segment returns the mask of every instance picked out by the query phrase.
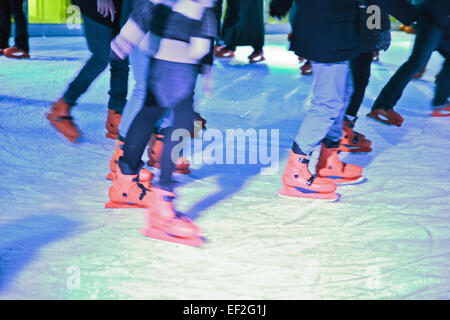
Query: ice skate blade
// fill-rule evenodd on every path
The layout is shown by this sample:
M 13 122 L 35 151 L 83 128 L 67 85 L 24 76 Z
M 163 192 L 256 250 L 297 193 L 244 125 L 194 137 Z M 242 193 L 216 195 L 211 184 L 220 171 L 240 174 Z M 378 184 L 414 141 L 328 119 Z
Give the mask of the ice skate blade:
M 261 57 L 257 57 L 253 59 L 250 59 L 249 57 L 249 63 L 252 64 L 258 63 L 266 60 L 265 59 L 262 55 Z
M 111 201 L 110 201 L 105 204 L 105 208 L 112 209 L 116 209 L 133 208 L 144 208 L 146 207 L 141 205 L 135 204 L 123 203 L 119 203 Z
M 205 242 L 205 240 L 201 237 L 187 238 L 183 238 L 170 235 L 158 229 L 154 228 L 142 228 L 140 233 L 147 237 L 159 240 L 176 243 L 195 247 L 201 247 Z
M 118 134 L 113 133 L 109 132 L 105 134 L 105 136 L 110 139 L 117 140 L 118 140 Z
M 174 173 L 185 175 L 187 175 L 191 174 L 191 172 L 189 168 L 189 166 L 184 166 L 180 168 L 175 167 L 174 169 Z M 152 162 L 150 159 L 147 163 L 148 167 L 149 167 L 160 170 L 160 164 L 155 162 Z
M 367 148 L 361 147 L 342 146 L 338 149 L 342 152 L 357 153 L 367 153 L 372 151 L 372 148 L 368 147 Z
M 116 178 L 116 174 L 112 172 L 109 172 L 106 177 L 107 180 L 112 181 Z
M 279 191 L 278 193 L 279 197 L 293 199 L 305 199 L 318 200 L 322 200 L 331 201 L 329 202 L 337 201 L 340 197 L 340 195 L 334 192 L 330 193 L 317 193 L 319 192 L 307 193 L 303 192 L 295 188 L 296 187 L 283 186 Z
M 330 179 L 335 182 L 336 185 L 339 186 L 350 185 L 354 185 L 361 184 L 367 181 L 367 179 L 362 176 L 359 177 L 354 179 L 344 179 L 340 178 L 336 179 L 337 178 L 324 177 Z
M 449 117 L 450 115 L 450 106 L 446 106 L 448 107 L 438 108 L 434 110 L 433 111 L 430 116 L 435 117 Z
M 396 126 L 401 127 L 403 121 L 397 121 L 393 120 L 385 119 L 382 118 L 377 115 L 373 115 L 369 113 L 368 115 L 367 113 L 367 117 L 371 118 L 377 121 L 378 122 L 388 125 L 392 125 Z

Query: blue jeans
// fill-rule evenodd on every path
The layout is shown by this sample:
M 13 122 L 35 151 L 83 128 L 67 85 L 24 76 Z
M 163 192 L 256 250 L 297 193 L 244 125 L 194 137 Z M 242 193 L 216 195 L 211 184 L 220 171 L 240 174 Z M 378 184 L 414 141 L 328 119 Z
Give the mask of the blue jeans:
M 0 0 L 0 49 L 5 49 L 9 47 L 9 40 L 11 33 L 11 16 L 15 17 L 14 18 L 15 26 L 15 47 L 24 51 L 29 52 L 29 39 L 27 23 L 27 18 L 23 10 L 23 0 Z
M 179 128 L 191 131 L 193 128 L 194 112 L 193 107 L 193 101 L 194 93 L 197 77 L 199 73 L 199 66 L 195 65 L 171 62 L 162 60 L 152 59 L 147 78 L 147 93 L 145 102 L 134 118 L 127 132 L 124 147 L 124 155 L 119 161 L 123 174 L 135 174 L 138 172 L 142 155 L 153 131 L 158 122 L 166 113 L 169 109 L 173 114 L 173 124 L 164 131 L 164 146 L 161 159 L 161 169 L 159 185 L 164 188 L 170 190 L 172 189 L 172 183 L 171 176 L 174 169 L 175 165 L 171 156 L 172 150 L 180 141 L 172 141 L 172 133 Z
M 416 27 L 416 37 L 412 53 L 408 60 L 402 65 L 392 77 L 383 89 L 374 103 L 372 109 L 383 109 L 387 110 L 393 108 L 401 97 L 404 89 L 417 73 L 426 65 L 434 51 L 438 50 L 445 35 L 444 31 L 436 25 L 425 22 L 420 22 Z M 439 80 L 436 86 L 434 99 L 432 103 L 435 107 L 446 103 L 450 92 L 450 52 L 441 50 L 440 53 L 444 56 L 445 60 L 443 67 L 441 71 Z
M 115 34 L 113 30 L 83 15 L 84 29 L 89 50 L 92 54 L 75 79 L 70 84 L 63 96 L 64 100 L 71 105 L 75 105 L 79 97 L 86 92 L 92 83 L 107 67 L 110 62 L 110 44 Z M 126 103 L 129 67 L 128 66 L 128 60 L 122 61 L 111 61 L 111 71 L 110 86 L 108 108 L 121 114 Z
M 145 102 L 147 91 L 147 78 L 150 66 L 150 57 L 137 46 L 130 55 L 129 59 L 135 80 L 135 87 L 123 111 L 121 121 L 119 127 L 119 134 L 122 138 L 126 137 L 128 130 L 137 114 L 141 109 Z M 155 124 L 156 128 L 165 128 L 171 126 L 173 121 L 173 112 L 168 110 L 160 120 Z
M 313 76 L 314 80 L 312 90 L 312 95 L 311 106 L 306 115 L 300 127 L 295 141 L 306 155 L 310 155 L 321 142 L 325 138 L 335 142 L 341 140 L 343 129 L 343 118 L 353 92 L 353 81 L 348 61 L 337 63 L 319 63 L 312 61 Z

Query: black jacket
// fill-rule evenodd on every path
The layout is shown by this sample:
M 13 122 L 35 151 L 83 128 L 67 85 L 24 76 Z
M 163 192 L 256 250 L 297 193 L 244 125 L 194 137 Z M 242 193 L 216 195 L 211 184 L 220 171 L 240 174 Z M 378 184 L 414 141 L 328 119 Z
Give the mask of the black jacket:
M 331 63 L 344 61 L 352 59 L 360 54 L 358 35 L 358 4 L 357 0 L 301 0 L 297 2 L 297 10 L 294 19 L 295 30 L 293 30 L 293 38 L 291 44 L 291 49 L 298 55 L 317 62 L 326 63 Z M 270 11 L 271 15 L 280 17 L 285 15 L 288 11 L 292 4 L 292 0 L 272 0 L 270 6 Z
M 103 25 L 113 28 L 117 30 L 119 29 L 120 18 L 121 14 L 122 0 L 113 0 L 115 7 L 116 13 L 114 22 L 110 22 L 112 21 L 109 15 L 106 19 L 100 15 L 97 10 L 97 0 L 71 0 L 72 4 L 80 7 L 81 13 L 91 19 L 98 22 Z
M 446 33 L 450 33 L 450 0 L 426 0 L 416 7 L 420 10 L 420 11 L 424 19 L 432 23 L 436 24 L 443 29 Z
M 391 24 L 389 14 L 385 10 L 381 9 L 380 25 L 380 29 L 368 29 L 367 24 L 368 19 L 372 16 L 373 12 L 367 13 L 369 7 L 374 4 L 371 0 L 360 0 L 359 11 L 359 45 L 361 52 L 371 52 L 383 50 L 387 50 L 390 44 L 390 38 L 388 34 L 387 37 L 384 33 L 389 31 L 391 28 Z
M 403 24 L 406 25 L 410 25 L 419 20 L 419 12 L 414 6 L 410 4 L 405 0 L 369 0 L 374 4 L 379 6 L 383 10 L 384 10 L 393 16 Z M 445 0 L 443 1 L 449 1 Z

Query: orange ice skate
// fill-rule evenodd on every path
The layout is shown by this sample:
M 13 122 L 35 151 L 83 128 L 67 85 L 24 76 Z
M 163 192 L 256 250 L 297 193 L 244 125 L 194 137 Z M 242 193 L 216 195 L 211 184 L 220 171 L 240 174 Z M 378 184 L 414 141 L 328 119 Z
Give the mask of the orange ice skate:
M 341 140 L 340 147 L 339 149 L 343 152 L 368 152 L 372 151 L 371 146 L 371 141 L 367 139 L 364 135 L 357 132 L 353 130 L 354 126 L 354 121 L 344 121 L 343 130 L 343 136 Z
M 109 190 L 109 195 L 110 201 L 105 204 L 105 208 L 150 208 L 150 189 L 145 187 L 142 183 L 139 182 L 139 174 L 129 175 L 123 174 L 119 164 L 117 165 L 116 176 L 112 181 L 112 184 Z
M 204 245 L 204 240 L 201 235 L 202 231 L 192 220 L 185 216 L 174 211 L 172 202 L 175 197 L 175 193 L 158 188 L 153 188 L 151 191 L 151 206 L 145 214 L 146 220 L 146 226 L 140 232 L 145 236 L 160 240 L 173 242 L 198 247 Z
M 50 112 L 46 114 L 46 117 L 55 128 L 58 131 L 66 137 L 71 143 L 76 143 L 81 134 L 79 130 L 73 121 L 70 111 L 72 107 L 64 101 L 65 100 L 61 98 L 52 105 Z
M 110 171 L 106 177 L 108 180 L 112 180 L 116 179 L 116 174 L 118 166 L 118 162 L 119 158 L 123 156 L 123 149 L 122 149 L 124 142 L 118 140 L 114 151 L 109 163 L 110 167 Z M 151 181 L 153 178 L 153 174 L 148 169 L 144 168 L 142 168 L 139 173 L 139 182 L 145 186 L 148 190 L 151 186 Z
M 158 134 L 154 134 L 151 139 L 147 150 L 149 158 L 147 165 L 152 167 L 159 168 L 161 167 L 161 160 L 163 148 L 163 140 L 164 136 Z M 184 157 L 180 157 L 177 161 L 175 167 L 175 172 L 182 174 L 190 174 L 191 172 L 189 168 L 190 164 L 188 160 Z
M 106 137 L 112 139 L 116 139 L 117 141 L 119 134 L 119 126 L 121 119 L 121 114 L 117 113 L 113 110 L 109 109 L 108 112 L 107 119 L 105 125 L 108 132 L 106 133 Z
M 322 145 L 321 152 L 319 158 L 319 160 L 316 167 L 316 171 L 319 177 L 327 178 L 333 180 L 336 184 L 340 185 L 349 184 L 355 184 L 363 180 L 362 173 L 362 169 L 360 166 L 352 164 L 348 164 L 340 161 L 339 156 L 340 151 L 336 148 L 327 148 L 323 143 Z
M 284 186 L 279 190 L 279 195 L 289 197 L 335 200 L 339 197 L 335 192 L 336 188 L 336 184 L 330 179 L 324 179 L 311 174 L 308 168 L 309 160 L 307 156 L 297 154 L 291 151 L 290 156 L 283 175 L 282 180 Z

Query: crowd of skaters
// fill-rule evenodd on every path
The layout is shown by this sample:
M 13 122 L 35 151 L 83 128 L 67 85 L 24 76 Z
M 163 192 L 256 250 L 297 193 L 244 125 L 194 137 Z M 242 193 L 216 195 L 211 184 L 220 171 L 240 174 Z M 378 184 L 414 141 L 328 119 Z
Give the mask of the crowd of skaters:
M 172 141 L 172 132 L 181 128 L 195 138 L 195 124 L 204 127 L 206 122 L 194 109 L 194 97 L 197 78 L 202 77 L 206 91 L 211 89 L 213 59 L 232 59 L 237 46 L 251 46 L 253 50 L 248 63 L 264 62 L 264 0 L 71 0 L 81 8 L 85 35 L 91 56 L 64 92 L 51 107 L 47 115 L 49 122 L 73 144 L 80 138 L 81 132 L 71 115 L 71 110 L 97 77 L 110 65 L 110 89 L 106 125 L 108 138 L 118 140 L 110 164 L 111 172 L 107 175 L 111 182 L 107 207 L 115 208 L 146 207 L 147 225 L 141 232 L 149 237 L 196 246 L 203 245 L 202 230 L 188 217 L 175 211 L 173 207 L 174 191 L 173 172 L 189 174 L 189 161 L 182 157 L 172 158 L 172 150 L 180 141 Z M 450 2 L 445 0 L 271 0 L 269 15 L 281 19 L 289 14 L 292 31 L 289 35 L 289 47 L 304 63 L 301 68 L 302 74 L 313 76 L 311 107 L 302 122 L 293 143 L 288 162 L 282 177 L 283 186 L 279 194 L 287 197 L 338 200 L 337 187 L 343 184 L 356 184 L 364 178 L 361 166 L 341 162 L 339 152 L 371 152 L 373 143 L 354 128 L 370 77 L 371 62 L 378 58 L 378 52 L 389 48 L 391 40 L 390 14 L 405 25 L 413 26 L 416 37 L 411 55 L 384 87 L 367 116 L 382 123 L 401 127 L 404 118 L 393 109 L 407 84 L 422 71 L 434 51 L 439 51 L 445 59 L 436 84 L 435 95 L 432 101 L 432 116 L 449 116 L 450 70 Z M 10 58 L 29 58 L 28 36 L 26 32 L 26 19 L 16 19 L 23 13 L 21 0 L 0 0 L 9 5 L 0 8 L 1 53 Z M 370 15 L 366 9 L 373 4 L 381 7 L 380 28 L 368 29 L 366 22 Z M 141 160 L 146 148 L 150 159 L 148 165 L 160 168 L 159 179 L 155 179 Z M 309 172 L 309 158 L 319 145 L 320 153 L 315 173 Z M 15 17 L 16 31 L 15 46 L 9 48 L 10 16 Z M 137 82 L 127 102 L 129 65 Z

